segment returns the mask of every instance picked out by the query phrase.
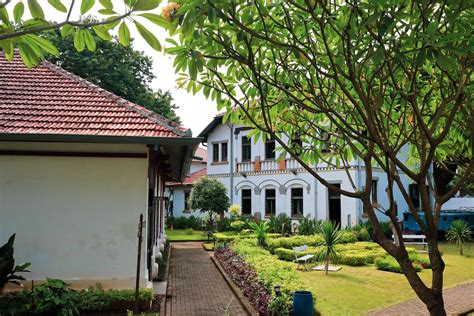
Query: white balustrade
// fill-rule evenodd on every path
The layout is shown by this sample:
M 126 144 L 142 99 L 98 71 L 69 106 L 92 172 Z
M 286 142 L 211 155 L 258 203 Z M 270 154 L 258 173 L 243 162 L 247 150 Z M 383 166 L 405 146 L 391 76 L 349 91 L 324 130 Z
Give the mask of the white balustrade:
M 294 159 L 290 158 L 291 159 L 286 159 L 286 169 L 290 170 L 294 169 L 298 169 L 302 168 L 301 164 Z
M 274 160 L 264 160 L 262 161 L 261 162 L 261 171 L 269 171 L 278 170 L 278 163 Z
M 238 166 L 238 172 L 253 172 L 254 170 L 254 163 L 252 162 L 241 162 L 237 164 Z

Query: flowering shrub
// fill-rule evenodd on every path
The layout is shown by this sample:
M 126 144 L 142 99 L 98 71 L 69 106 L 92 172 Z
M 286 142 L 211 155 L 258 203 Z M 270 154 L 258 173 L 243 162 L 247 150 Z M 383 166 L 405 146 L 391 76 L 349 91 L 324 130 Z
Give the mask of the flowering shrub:
M 223 248 L 216 250 L 215 257 L 219 262 L 228 275 L 242 290 L 244 294 L 250 301 L 259 313 L 261 315 L 268 315 L 268 306 L 270 298 L 270 293 L 260 280 L 258 280 L 256 272 L 248 265 L 247 265 L 242 257 L 232 250 L 228 248 Z

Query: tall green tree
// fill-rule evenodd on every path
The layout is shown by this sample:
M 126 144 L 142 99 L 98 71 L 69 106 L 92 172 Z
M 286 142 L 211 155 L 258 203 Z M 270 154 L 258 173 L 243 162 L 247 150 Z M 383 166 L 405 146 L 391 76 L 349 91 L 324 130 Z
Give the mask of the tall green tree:
M 439 251 L 437 229 L 442 204 L 455 194 L 474 170 L 473 147 L 474 128 L 473 83 L 473 35 L 474 16 L 472 6 L 464 1 L 374 0 L 330 0 L 246 1 L 188 0 L 178 2 L 178 9 L 165 16 L 172 22 L 171 33 L 176 36 L 168 41 L 173 44 L 167 51 L 175 56 L 175 71 L 182 74 L 182 85 L 195 92 L 201 90 L 227 112 L 226 119 L 254 127 L 251 136 L 266 139 L 272 135 L 280 145 L 283 157 L 287 152 L 321 183 L 334 191 L 359 200 L 374 229 L 375 240 L 398 261 L 410 285 L 433 315 L 444 315 L 443 286 L 444 262 Z M 433 268 L 431 282 L 424 283 L 410 262 L 398 223 L 396 194 L 403 198 L 427 238 L 430 260 Z M 345 170 L 351 184 L 350 189 L 341 189 L 328 182 L 313 167 L 317 162 Z M 388 182 L 387 192 L 389 204 L 383 208 L 371 204 L 373 171 L 383 170 Z M 383 212 L 392 222 L 401 244 L 395 244 L 384 235 L 376 211 Z M 451 180 L 435 181 L 432 170 L 435 163 L 444 172 L 460 176 L 453 188 L 439 190 Z M 415 183 L 420 196 L 420 208 L 413 204 L 403 178 Z M 358 160 L 365 171 L 365 180 L 360 185 L 348 170 Z
M 202 177 L 196 184 L 194 184 L 188 201 L 191 209 L 198 210 L 198 209 L 202 212 L 209 214 L 209 223 L 212 228 L 213 219 L 216 214 L 220 214 L 221 218 L 230 205 L 226 187 L 220 182 L 215 179 L 210 179 L 206 177 Z
M 73 73 L 96 84 L 101 87 L 132 102 L 139 104 L 178 123 L 181 121 L 174 111 L 178 108 L 173 102 L 173 98 L 168 91 L 164 92 L 160 90 L 154 91 L 149 87 L 154 77 L 151 57 L 145 55 L 143 51 L 134 50 L 132 41 L 129 46 L 122 46 L 116 38 L 108 41 L 95 36 L 96 50 L 79 52 L 74 46 L 74 36 L 71 34 L 64 37 L 58 32 L 47 32 L 43 37 L 51 42 L 59 51 L 58 56 L 47 55 L 48 60 Z

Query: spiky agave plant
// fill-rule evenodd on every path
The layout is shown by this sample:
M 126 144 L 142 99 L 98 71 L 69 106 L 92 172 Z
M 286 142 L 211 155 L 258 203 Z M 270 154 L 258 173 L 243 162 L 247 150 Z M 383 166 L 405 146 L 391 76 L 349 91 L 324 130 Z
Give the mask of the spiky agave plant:
M 335 261 L 340 255 L 339 251 L 336 246 L 342 243 L 342 232 L 339 226 L 334 223 L 330 221 L 324 221 L 320 226 L 319 234 L 321 234 L 322 240 L 319 245 L 321 249 L 317 254 L 318 260 L 323 260 L 325 265 L 325 270 L 326 276 L 328 273 L 329 265 L 330 261 Z
M 446 232 L 446 236 L 447 240 L 456 244 L 460 251 L 460 255 L 463 255 L 463 245 L 472 242 L 472 236 L 473 232 L 468 223 L 463 220 L 454 220 L 451 225 Z
M 267 233 L 269 229 L 268 223 L 265 221 L 263 221 L 259 223 L 251 222 L 248 223 L 250 227 L 254 232 L 257 238 L 257 242 L 259 246 L 263 247 L 266 245 Z

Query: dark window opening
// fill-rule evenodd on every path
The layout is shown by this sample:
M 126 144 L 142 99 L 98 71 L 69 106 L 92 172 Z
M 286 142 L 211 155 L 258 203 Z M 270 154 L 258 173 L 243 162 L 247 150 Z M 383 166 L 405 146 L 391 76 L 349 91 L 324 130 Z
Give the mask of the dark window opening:
M 242 196 L 241 207 L 242 214 L 247 215 L 251 215 L 252 203 L 251 189 L 244 189 L 240 192 L 242 192 Z
M 443 222 L 446 222 L 447 221 L 447 217 L 445 216 L 442 217 Z
M 291 191 L 291 213 L 292 217 L 304 216 L 303 215 L 303 188 L 292 188 Z
M 340 193 L 335 191 L 335 190 L 328 189 L 328 196 L 329 216 L 329 220 L 339 225 L 341 224 L 341 195 Z M 336 188 L 340 189 L 340 184 L 333 184 Z
M 221 161 L 227 161 L 228 157 L 228 146 L 227 142 L 223 142 L 222 144 L 221 142 Z
M 265 215 L 268 216 L 275 215 L 276 213 L 276 190 L 274 189 L 266 189 L 265 192 Z
M 243 136 L 242 139 L 242 161 L 250 161 L 251 159 L 251 140 L 249 137 L 245 136 Z
M 213 144 L 212 151 L 213 149 L 213 162 L 218 162 L 219 160 L 219 144 Z
M 378 189 L 377 184 L 378 186 L 378 181 L 376 180 L 372 180 L 372 203 L 378 204 Z
M 271 138 L 266 140 L 265 145 L 265 159 L 275 159 L 275 140 L 272 136 Z

